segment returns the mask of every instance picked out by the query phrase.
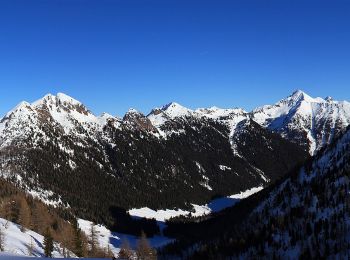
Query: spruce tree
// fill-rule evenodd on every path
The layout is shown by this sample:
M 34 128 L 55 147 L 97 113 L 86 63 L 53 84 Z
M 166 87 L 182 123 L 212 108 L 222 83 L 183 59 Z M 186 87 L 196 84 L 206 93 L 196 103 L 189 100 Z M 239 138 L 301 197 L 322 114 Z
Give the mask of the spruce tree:
M 52 253 L 54 248 L 53 247 L 53 239 L 49 228 L 47 228 L 45 233 L 44 236 L 44 243 L 43 241 L 44 247 L 44 252 L 46 257 L 52 257 Z
M 73 219 L 72 224 L 72 226 L 74 230 L 74 242 L 73 240 L 74 248 L 74 252 L 78 257 L 82 257 L 84 256 L 84 252 L 83 241 L 81 231 L 78 225 L 78 223 L 76 219 Z

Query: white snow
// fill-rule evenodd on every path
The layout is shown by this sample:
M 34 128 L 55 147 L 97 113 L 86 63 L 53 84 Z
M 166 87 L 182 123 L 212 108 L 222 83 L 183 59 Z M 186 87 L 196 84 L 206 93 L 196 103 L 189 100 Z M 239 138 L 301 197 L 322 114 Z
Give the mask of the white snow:
M 309 144 L 309 151 L 312 156 L 321 148 L 332 141 L 333 135 L 331 134 L 328 138 L 329 131 L 335 128 L 336 124 L 344 128 L 350 124 L 350 103 L 343 101 L 335 101 L 332 99 L 313 98 L 299 90 L 287 98 L 280 101 L 274 105 L 263 106 L 252 111 L 252 119 L 262 125 L 280 133 L 285 137 L 289 131 L 297 131 L 306 133 Z M 319 137 L 316 133 L 317 130 Z
M 246 198 L 259 191 L 264 187 L 260 186 L 258 187 L 254 187 L 245 191 L 226 197 L 213 200 L 207 204 L 201 205 L 192 204 L 194 210 L 190 211 L 179 209 L 154 210 L 146 207 L 138 209 L 132 209 L 128 212 L 131 216 L 148 218 L 150 219 L 154 218 L 158 221 L 163 222 L 173 217 L 190 215 L 196 217 L 210 214 L 212 212 L 217 212 L 222 210 L 235 204 L 240 200 Z
M 81 102 L 63 93 L 57 93 L 57 97 L 59 101 L 60 100 L 62 102 L 70 103 L 72 104 L 79 105 L 83 104 Z
M 59 197 L 58 200 L 53 200 L 52 198 L 54 194 L 52 191 L 44 190 L 39 187 L 36 187 L 36 190 L 27 188 L 26 186 L 26 192 L 32 196 L 32 197 L 37 199 L 48 205 L 55 207 L 69 207 L 68 205 L 64 205 L 64 204 L 61 199 L 61 197 L 59 194 L 58 197 Z
M 97 117 L 91 113 L 88 109 L 84 107 L 82 103 L 62 93 L 58 93 L 56 96 L 49 94 L 31 104 L 27 102 L 22 102 L 5 115 L 0 126 L 1 136 L 5 137 L 11 132 L 13 137 L 28 136 L 31 132 L 38 133 L 45 138 L 45 133 L 38 127 L 40 124 L 43 117 L 49 122 L 54 125 L 57 124 L 63 128 L 66 134 L 79 134 L 73 131 L 80 127 L 84 129 L 88 132 L 99 130 L 106 124 L 107 120 L 115 118 L 114 117 L 105 113 L 99 117 Z M 47 116 L 48 115 L 52 116 L 53 122 Z M 6 140 L 8 138 L 2 138 Z
M 230 169 L 232 168 L 224 165 L 219 165 L 220 170 L 224 171 L 228 170 L 232 170 Z
M 171 118 L 173 118 L 183 116 L 190 116 L 193 112 L 193 110 L 187 108 L 175 102 L 173 102 L 163 107 L 162 110 Z
M 44 256 L 44 252 L 43 243 L 44 237 L 41 235 L 29 230 L 22 232 L 20 226 L 9 221 L 4 219 L 0 218 L 0 229 L 4 232 L 5 236 L 5 244 L 4 248 L 5 250 L 0 256 L 5 259 L 9 256 L 29 256 L 29 247 L 32 243 L 33 247 L 33 256 L 41 257 Z M 63 250 L 58 243 L 54 243 L 54 248 L 53 257 L 63 257 L 62 251 Z M 72 257 L 75 255 L 71 253 Z
M 215 107 L 207 108 L 199 108 L 194 111 L 198 114 L 198 115 L 214 119 L 220 120 L 224 120 L 228 118 L 233 119 L 238 116 L 241 116 L 246 114 L 248 113 L 244 110 L 240 108 L 230 108 L 226 109 L 220 108 L 213 106 Z
M 151 219 L 156 219 L 157 221 L 164 222 L 169 219 L 173 217 L 185 215 L 192 214 L 192 216 L 201 216 L 210 213 L 210 209 L 204 206 L 201 206 L 193 204 L 194 209 L 195 209 L 193 213 L 192 212 L 180 209 L 176 209 L 156 210 L 156 211 L 146 207 L 138 209 L 132 209 L 128 212 L 131 216 L 148 218 Z
M 134 108 L 129 108 L 127 112 L 127 114 L 139 114 L 140 112 Z

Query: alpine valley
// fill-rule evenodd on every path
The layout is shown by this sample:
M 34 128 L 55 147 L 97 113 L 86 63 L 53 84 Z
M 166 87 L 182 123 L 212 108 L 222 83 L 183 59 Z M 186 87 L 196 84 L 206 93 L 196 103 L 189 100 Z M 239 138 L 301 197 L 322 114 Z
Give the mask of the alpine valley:
M 137 236 L 143 231 L 150 237 L 163 234 L 173 238 L 175 242 L 160 250 L 160 257 L 196 258 L 200 259 L 225 257 L 252 258 L 258 254 L 268 259 L 273 257 L 300 256 L 323 257 L 348 252 L 349 202 L 345 195 L 349 193 L 349 147 L 350 103 L 346 101 L 336 101 L 331 98 L 313 98 L 299 90 L 275 104 L 263 106 L 250 111 L 239 108 L 222 109 L 215 107 L 191 110 L 174 102 L 152 110 L 147 116 L 131 108 L 122 118 L 105 113 L 97 117 L 82 103 L 64 94 L 48 95 L 32 103 L 22 102 L 0 120 L 0 179 L 11 193 L 29 200 L 38 207 L 47 207 L 58 223 L 74 222 L 73 218 L 102 224 L 112 231 Z M 210 202 L 247 191 L 261 191 L 226 209 L 212 210 L 213 214 L 202 216 L 195 210 L 202 205 L 207 208 Z M 134 217 L 157 217 L 146 213 L 150 211 L 156 213 L 163 212 L 168 216 L 156 220 L 168 220 L 166 228 L 154 220 Z M 329 231 L 333 223 L 340 219 L 343 225 Z M 72 246 L 64 245 L 72 255 L 79 255 Z M 186 216 L 170 215 L 169 211 L 186 212 Z M 21 220 L 10 218 L 15 224 Z M 45 231 L 37 229 L 38 234 Z M 332 239 L 323 240 L 326 236 Z

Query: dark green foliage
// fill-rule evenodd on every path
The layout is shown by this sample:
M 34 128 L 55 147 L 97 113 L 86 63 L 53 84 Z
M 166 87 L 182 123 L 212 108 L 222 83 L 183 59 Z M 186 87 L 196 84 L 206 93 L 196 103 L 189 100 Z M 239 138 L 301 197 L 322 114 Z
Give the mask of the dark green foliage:
M 74 242 L 73 240 L 74 251 L 76 255 L 76 256 L 81 257 L 85 256 L 84 255 L 84 249 L 82 236 L 82 232 L 78 226 L 77 220 L 75 218 L 72 220 L 72 224 L 74 235 Z
M 48 227 L 44 235 L 44 239 L 43 243 L 45 256 L 48 257 L 52 257 L 52 253 L 54 248 L 53 245 L 53 238 L 52 236 L 49 228 Z

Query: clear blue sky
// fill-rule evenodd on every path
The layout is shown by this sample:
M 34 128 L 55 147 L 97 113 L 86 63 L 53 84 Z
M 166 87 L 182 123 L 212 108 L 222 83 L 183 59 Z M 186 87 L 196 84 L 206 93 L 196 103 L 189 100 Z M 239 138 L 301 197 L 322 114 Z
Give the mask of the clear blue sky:
M 96 114 L 104 112 L 121 115 L 131 106 L 146 113 L 153 107 L 175 101 L 192 108 L 212 106 L 252 108 L 259 105 L 274 102 L 288 95 L 295 89 L 302 89 L 313 96 L 332 96 L 337 99 L 350 99 L 350 1 L 289 0 L 226 0 L 199 1 L 183 0 L 136 1 L 132 0 L 40 0 L 1 0 L 0 5 L 0 114 L 4 113 L 22 100 L 33 101 L 48 93 L 63 92 L 82 101 Z

